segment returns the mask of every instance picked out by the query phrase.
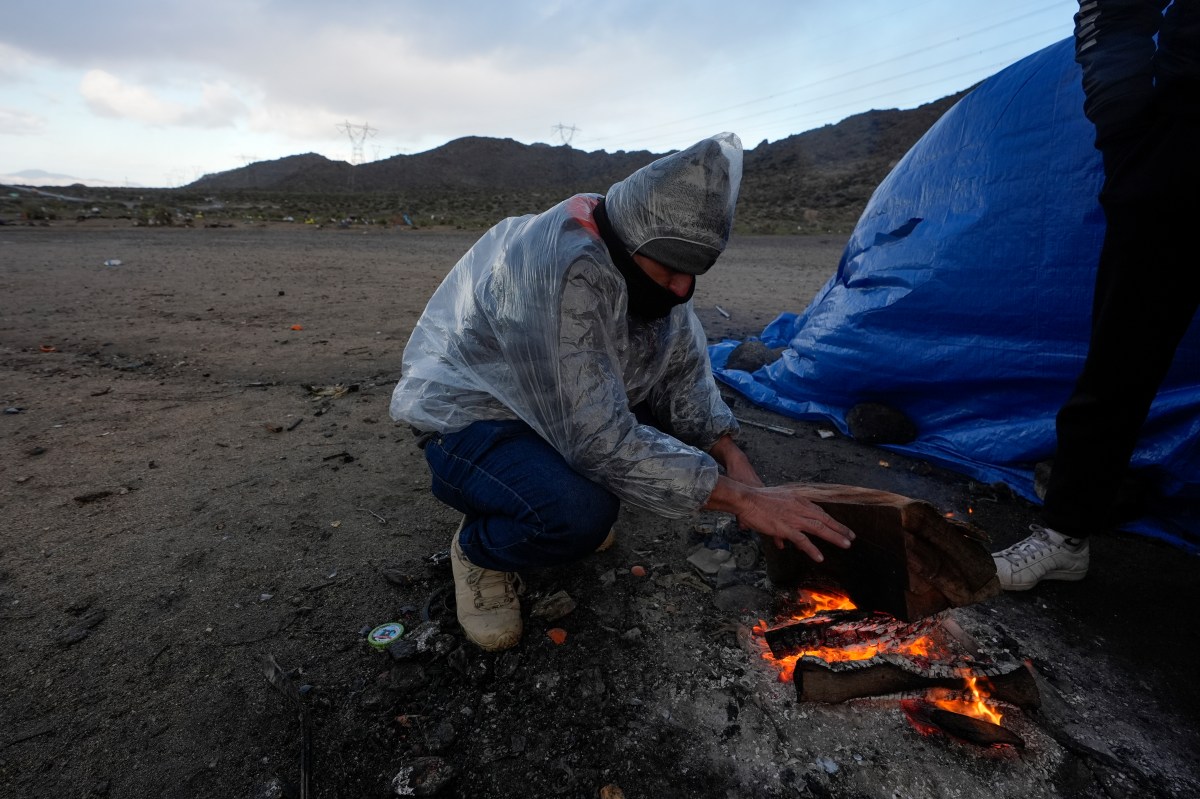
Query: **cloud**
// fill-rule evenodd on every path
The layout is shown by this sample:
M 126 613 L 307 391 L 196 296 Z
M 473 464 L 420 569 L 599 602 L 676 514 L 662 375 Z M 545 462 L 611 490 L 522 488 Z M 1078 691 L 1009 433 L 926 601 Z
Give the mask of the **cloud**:
M 21 136 L 39 134 L 44 130 L 46 122 L 43 117 L 18 110 L 4 108 L 0 108 L 0 134 L 17 135 Z
M 18 82 L 26 78 L 29 70 L 38 64 L 39 60 L 27 52 L 12 45 L 4 42 L 0 42 L 0 83 L 13 83 Z
M 246 106 L 228 84 L 203 84 L 199 101 L 192 106 L 162 98 L 146 87 L 125 82 L 108 72 L 98 69 L 87 71 L 80 83 L 79 91 L 93 113 L 105 117 L 132 120 L 156 126 L 172 126 L 210 128 L 231 126 L 248 111 Z

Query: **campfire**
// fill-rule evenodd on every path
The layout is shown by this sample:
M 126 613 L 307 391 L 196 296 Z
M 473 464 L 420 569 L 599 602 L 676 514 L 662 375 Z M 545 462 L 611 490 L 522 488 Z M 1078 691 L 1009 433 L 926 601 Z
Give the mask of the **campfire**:
M 799 701 L 841 702 L 856 698 L 889 694 L 904 694 L 900 707 L 916 731 L 928 735 L 940 732 L 973 744 L 1023 746 L 1023 740 L 1002 725 L 1003 714 L 998 701 L 1029 709 L 1038 706 L 1037 690 L 1027 666 L 1019 661 L 985 656 L 948 614 L 907 623 L 883 613 L 858 610 L 848 596 L 835 590 L 800 589 L 790 618 L 771 626 L 762 620 L 752 629 L 764 659 L 778 670 L 780 680 L 795 683 Z
M 980 543 L 981 533 L 925 503 L 889 493 L 843 486 L 828 486 L 816 502 L 859 534 L 853 547 L 846 552 L 828 553 L 826 562 L 817 568 L 794 557 L 789 562 L 768 556 L 768 574 L 775 585 L 796 588 L 788 608 L 772 626 L 761 620 L 753 631 L 764 658 L 777 669 L 781 680 L 795 683 L 798 700 L 835 703 L 862 697 L 901 695 L 900 706 L 912 726 L 923 734 L 943 733 L 961 741 L 988 746 L 1023 746 L 1023 741 L 1004 725 L 1000 702 L 1026 710 L 1039 706 L 1038 692 L 1030 668 L 1008 652 L 987 653 L 956 623 L 949 609 L 980 601 L 998 593 L 993 561 Z

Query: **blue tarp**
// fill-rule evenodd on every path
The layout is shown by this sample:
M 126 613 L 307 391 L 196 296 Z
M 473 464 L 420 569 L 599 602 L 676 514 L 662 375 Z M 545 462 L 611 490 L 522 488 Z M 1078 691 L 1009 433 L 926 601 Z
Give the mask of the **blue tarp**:
M 795 418 L 828 420 L 846 434 L 845 412 L 860 402 L 879 401 L 908 413 L 921 432 L 913 444 L 895 448 L 990 483 L 1001 481 L 1034 502 L 1033 466 L 1054 456 L 1056 411 L 1068 396 L 1085 358 L 1096 263 L 1105 224 L 1096 196 L 1102 181 L 1100 157 L 1093 147 L 1094 129 L 1083 115 L 1079 72 L 1069 38 L 1034 54 L 991 77 L 949 110 L 912 148 L 875 191 L 848 242 L 836 272 L 803 313 L 784 313 L 765 328 L 760 339 L 770 347 L 786 347 L 782 359 L 751 374 L 723 368 L 737 342 L 725 341 L 710 348 L 715 374 L 759 404 Z M 1160 494 L 1150 516 L 1123 528 L 1168 540 L 1200 554 L 1200 324 L 1194 321 L 1152 409 L 1132 464 L 1153 476 Z

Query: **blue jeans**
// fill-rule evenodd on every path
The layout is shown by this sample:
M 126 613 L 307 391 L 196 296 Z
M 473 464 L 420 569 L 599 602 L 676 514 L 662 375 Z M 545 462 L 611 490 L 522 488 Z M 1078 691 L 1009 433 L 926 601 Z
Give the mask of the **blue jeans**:
M 617 517 L 620 503 L 617 497 L 598 484 L 575 472 L 558 452 L 521 420 L 475 422 L 460 432 L 432 437 L 423 449 L 432 473 L 432 494 L 467 517 L 459 541 L 466 558 L 479 567 L 508 572 L 574 562 L 594 551 L 605 539 Z

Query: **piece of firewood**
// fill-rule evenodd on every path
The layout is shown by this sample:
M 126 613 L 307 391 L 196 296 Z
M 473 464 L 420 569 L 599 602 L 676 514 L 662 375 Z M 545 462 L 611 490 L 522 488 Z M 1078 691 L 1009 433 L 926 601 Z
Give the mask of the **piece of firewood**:
M 987 536 L 973 526 L 945 517 L 928 503 L 884 491 L 832 484 L 794 484 L 804 490 L 804 495 L 855 532 L 856 539 L 847 551 L 817 542 L 826 559 L 818 565 L 793 548 L 779 550 L 771 540 L 763 542 L 769 579 L 778 587 L 791 587 L 813 579 L 831 580 L 839 585 L 861 609 L 880 610 L 909 622 L 950 608 L 973 604 L 1001 593 L 992 558 L 982 542 Z
M 1001 725 L 944 709 L 923 700 L 903 700 L 901 704 L 902 709 L 912 722 L 920 729 L 934 728 L 957 739 L 981 746 L 991 746 L 1001 744 L 1024 748 L 1024 740 L 1015 733 Z
M 795 666 L 794 679 L 798 700 L 837 703 L 856 698 L 924 690 L 934 687 L 962 688 L 963 679 L 951 669 L 924 672 L 899 665 L 900 660 L 883 655 L 868 661 L 857 662 L 852 666 L 837 664 L 833 667 L 814 658 L 801 658 Z M 1018 665 L 1010 671 L 999 673 L 984 673 L 990 696 L 1025 709 L 1034 709 L 1040 705 L 1040 697 L 1033 676 L 1025 665 Z

